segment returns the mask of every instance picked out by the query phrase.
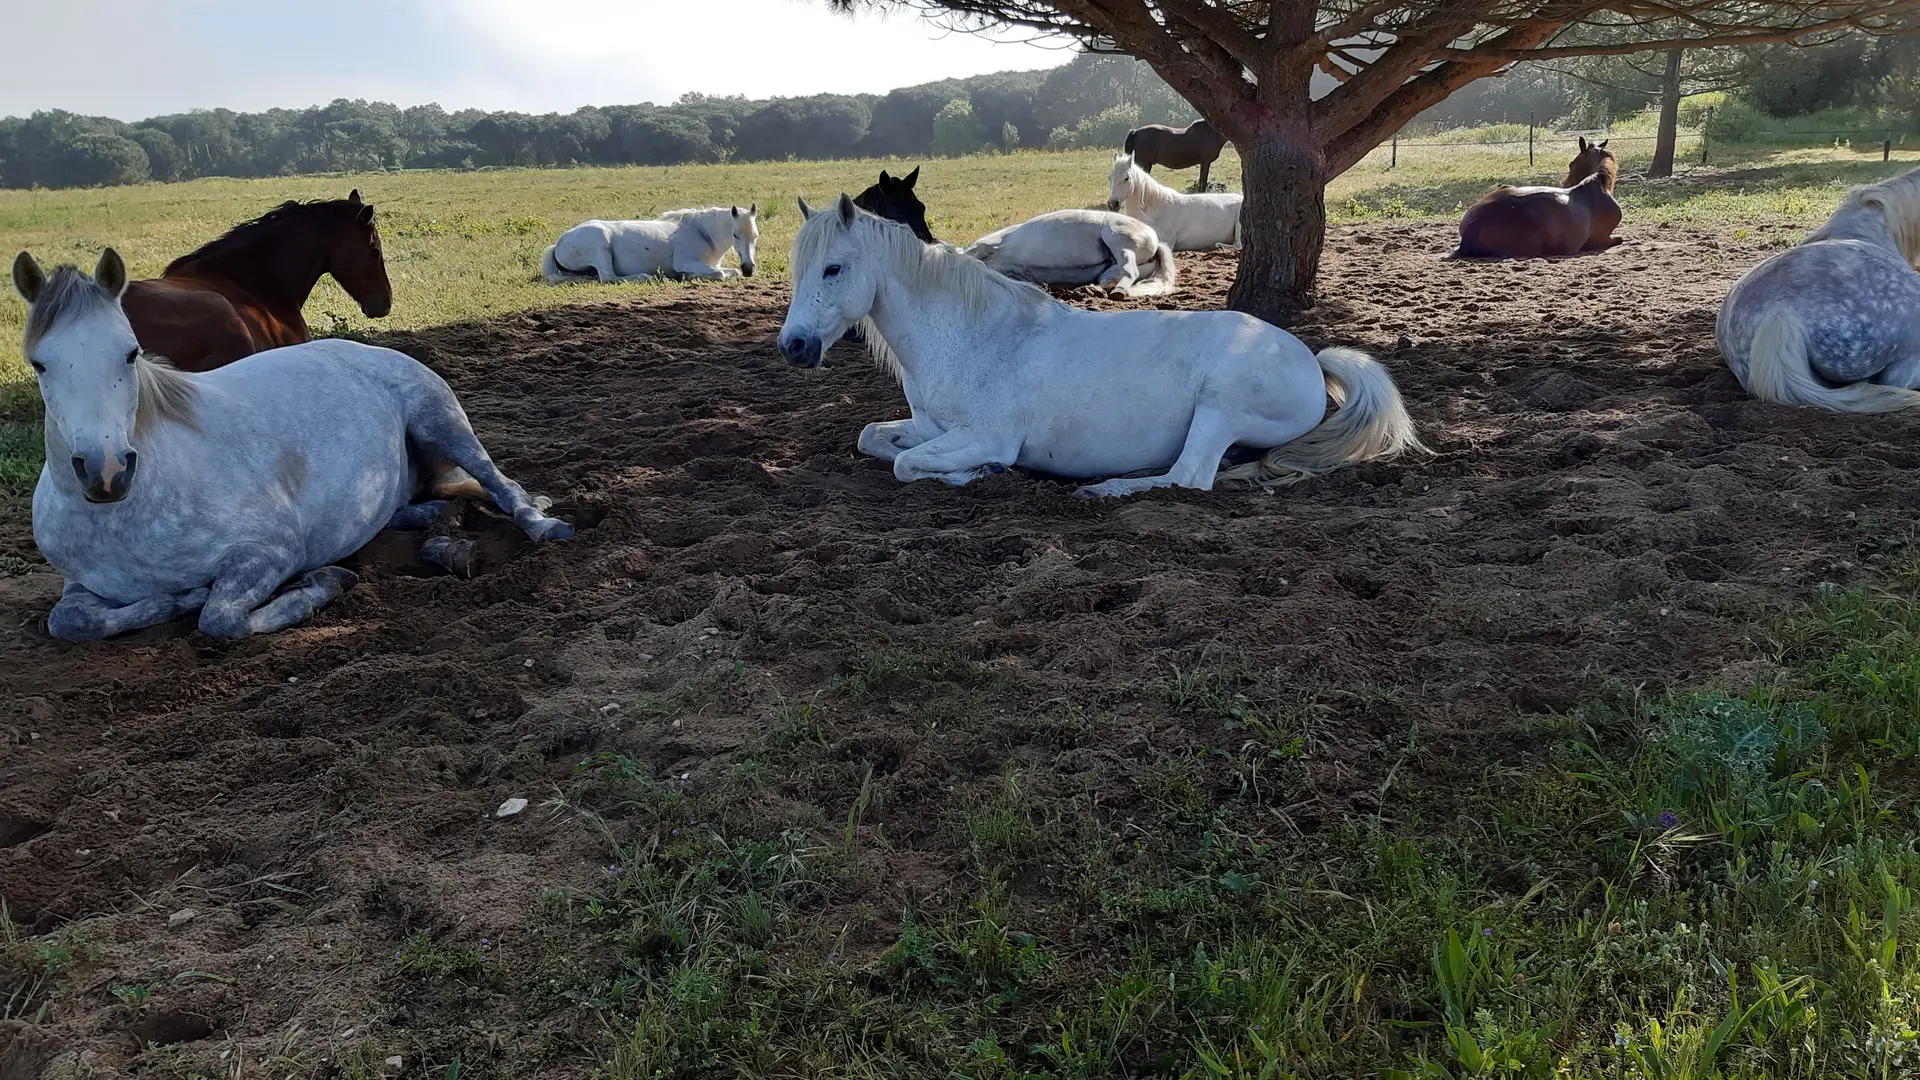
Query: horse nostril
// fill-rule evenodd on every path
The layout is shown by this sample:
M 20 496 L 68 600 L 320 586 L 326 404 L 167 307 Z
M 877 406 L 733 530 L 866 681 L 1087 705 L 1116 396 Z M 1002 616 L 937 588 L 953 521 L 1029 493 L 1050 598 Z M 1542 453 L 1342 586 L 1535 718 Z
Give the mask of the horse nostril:
M 84 483 L 88 480 L 88 470 L 84 457 L 77 455 L 71 458 L 71 463 L 77 478 Z
M 125 473 L 129 475 L 133 473 L 136 468 L 138 456 L 136 451 L 128 450 L 124 456 L 123 464 Z

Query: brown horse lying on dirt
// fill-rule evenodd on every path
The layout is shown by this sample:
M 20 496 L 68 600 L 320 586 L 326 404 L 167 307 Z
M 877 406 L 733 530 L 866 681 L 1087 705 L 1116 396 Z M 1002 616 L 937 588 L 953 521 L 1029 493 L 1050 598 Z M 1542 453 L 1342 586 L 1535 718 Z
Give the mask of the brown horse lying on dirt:
M 1470 207 L 1460 222 L 1460 243 L 1452 258 L 1523 258 L 1566 255 L 1607 249 L 1623 241 L 1611 235 L 1621 220 L 1621 208 L 1612 195 L 1619 167 L 1604 141 L 1591 145 L 1581 136 L 1578 154 L 1570 164 L 1564 187 L 1499 187 Z
M 307 342 L 310 335 L 301 310 L 321 275 L 331 273 L 369 318 L 383 317 L 390 311 L 392 296 L 371 204 L 363 203 L 357 188 L 345 200 L 285 203 L 256 219 L 236 225 L 221 237 L 170 263 L 160 278 L 131 282 L 121 303 L 143 351 L 166 358 L 183 371 L 208 371 L 265 349 Z
M 1185 129 L 1177 129 L 1162 125 L 1145 125 L 1130 131 L 1124 141 L 1123 152 L 1133 155 L 1136 163 L 1149 173 L 1157 165 L 1176 170 L 1199 166 L 1200 170 L 1197 192 L 1208 192 L 1208 177 L 1211 164 L 1217 160 L 1227 141 L 1205 118 L 1196 120 Z

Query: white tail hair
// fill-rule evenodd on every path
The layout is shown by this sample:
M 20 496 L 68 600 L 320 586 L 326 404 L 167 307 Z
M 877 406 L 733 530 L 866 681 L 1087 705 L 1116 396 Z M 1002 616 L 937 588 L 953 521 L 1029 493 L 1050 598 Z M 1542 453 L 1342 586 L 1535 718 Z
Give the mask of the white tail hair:
M 1139 278 L 1127 291 L 1130 297 L 1153 297 L 1171 294 L 1177 289 L 1178 273 L 1172 247 L 1161 241 L 1157 246 L 1153 261 L 1153 270 Z
M 559 284 L 572 281 L 589 280 L 597 280 L 597 274 L 590 272 L 584 273 L 568 270 L 559 266 L 555 254 L 556 245 L 548 247 L 542 256 L 540 272 L 543 278 L 548 284 Z
M 1901 387 L 1862 381 L 1831 388 L 1815 376 L 1810 364 L 1806 328 L 1797 314 L 1787 307 L 1776 307 L 1763 315 L 1750 342 L 1745 383 L 1753 397 L 1775 403 L 1818 407 L 1845 413 L 1880 413 L 1920 406 L 1920 392 Z
M 1408 452 L 1432 453 L 1417 436 L 1398 389 L 1385 368 L 1362 351 L 1333 346 L 1317 354 L 1329 395 L 1338 405 L 1333 413 L 1301 437 L 1271 450 L 1258 460 L 1220 471 L 1216 480 L 1247 482 L 1260 486 L 1280 486 L 1304 480 L 1355 462 L 1392 458 Z

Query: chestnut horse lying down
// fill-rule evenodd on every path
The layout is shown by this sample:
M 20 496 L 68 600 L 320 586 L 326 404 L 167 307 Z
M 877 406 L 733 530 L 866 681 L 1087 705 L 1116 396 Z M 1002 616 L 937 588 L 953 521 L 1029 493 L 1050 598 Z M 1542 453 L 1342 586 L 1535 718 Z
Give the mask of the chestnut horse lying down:
M 222 236 L 169 264 L 160 278 L 129 282 L 121 305 L 144 351 L 167 359 L 178 371 L 208 371 L 269 348 L 308 342 L 310 334 L 301 311 L 321 275 L 331 274 L 370 318 L 385 317 L 391 308 L 392 294 L 371 204 L 365 204 L 356 188 L 345 200 L 286 202 L 258 218 L 236 225 Z
M 1621 208 L 1612 195 L 1618 171 L 1617 162 L 1603 141 L 1592 145 L 1581 136 L 1578 155 L 1571 161 L 1564 187 L 1499 187 L 1470 207 L 1460 222 L 1460 243 L 1452 258 L 1522 258 L 1570 255 L 1609 248 L 1623 241 L 1611 235 L 1621 220 Z

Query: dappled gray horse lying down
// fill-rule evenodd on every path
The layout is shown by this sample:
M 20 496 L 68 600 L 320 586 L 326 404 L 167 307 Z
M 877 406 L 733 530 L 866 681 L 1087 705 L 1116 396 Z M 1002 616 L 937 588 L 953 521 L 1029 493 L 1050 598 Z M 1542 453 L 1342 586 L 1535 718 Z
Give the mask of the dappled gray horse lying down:
M 108 248 L 91 279 L 73 266 L 60 266 L 49 276 L 23 251 L 13 263 L 13 282 L 29 306 L 23 347 L 45 402 L 45 463 L 33 498 L 33 533 L 40 552 L 65 579 L 65 591 L 49 616 L 49 631 L 64 641 L 97 640 L 199 612 L 199 629 L 216 638 L 238 638 L 297 625 L 355 584 L 353 572 L 331 564 L 361 548 L 384 527 L 423 527 L 434 519 L 443 501 L 413 502 L 418 495 L 487 494 L 535 541 L 571 537 L 571 526 L 547 515 L 493 465 L 444 380 L 402 353 L 335 338 L 261 352 L 209 373 L 187 374 L 142 354 L 119 302 L 128 280 L 121 258 Z M 438 538 L 422 551 L 432 561 L 452 562 L 449 540 Z
M 1920 276 L 1913 268 L 1920 259 L 1920 172 L 1920 168 L 1889 180 L 1849 191 L 1828 221 L 1798 245 L 1762 262 L 1737 281 L 1717 316 L 1716 340 L 1733 374 L 1752 395 L 1763 400 L 1854 413 L 1884 412 L 1920 406 Z

